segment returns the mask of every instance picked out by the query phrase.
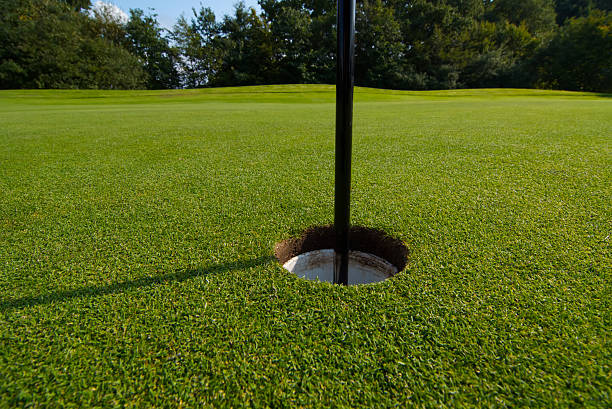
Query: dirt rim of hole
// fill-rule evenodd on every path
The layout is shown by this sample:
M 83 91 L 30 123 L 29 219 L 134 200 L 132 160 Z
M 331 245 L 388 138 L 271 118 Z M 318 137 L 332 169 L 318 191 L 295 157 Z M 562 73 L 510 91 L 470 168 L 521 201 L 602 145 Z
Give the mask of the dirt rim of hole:
M 351 251 L 358 251 L 375 255 L 387 261 L 396 267 L 398 273 L 404 270 L 408 262 L 409 251 L 407 247 L 402 241 L 391 236 L 381 230 L 360 226 L 352 226 L 349 235 L 349 247 Z M 282 241 L 276 244 L 274 250 L 275 257 L 281 265 L 299 255 L 316 250 L 331 249 L 335 248 L 335 230 L 333 225 L 311 227 L 302 232 L 299 236 Z

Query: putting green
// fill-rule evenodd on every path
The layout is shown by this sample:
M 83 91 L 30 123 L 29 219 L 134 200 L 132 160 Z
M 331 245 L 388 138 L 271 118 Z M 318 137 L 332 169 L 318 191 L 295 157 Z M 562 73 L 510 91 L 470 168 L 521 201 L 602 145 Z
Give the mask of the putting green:
M 153 91 L 1 91 L 0 98 L 0 407 L 218 407 L 222 406 L 427 407 L 607 407 L 612 395 L 611 289 L 612 99 L 604 95 L 524 90 L 484 90 L 408 92 L 357 89 L 355 109 L 352 216 L 354 223 L 384 230 L 410 247 L 409 266 L 395 277 L 377 285 L 345 288 L 298 279 L 273 260 L 273 245 L 309 227 L 333 222 L 334 87 L 293 85 L 201 90 Z

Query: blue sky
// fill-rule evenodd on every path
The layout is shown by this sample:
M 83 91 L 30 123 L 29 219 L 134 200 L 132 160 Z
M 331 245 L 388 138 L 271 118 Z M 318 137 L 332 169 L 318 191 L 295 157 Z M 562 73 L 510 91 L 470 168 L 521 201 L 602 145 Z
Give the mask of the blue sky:
M 159 16 L 158 21 L 164 26 L 168 28 L 172 27 L 178 17 L 184 12 L 186 16 L 190 15 L 192 6 L 199 10 L 201 4 L 205 7 L 210 7 L 216 14 L 218 21 L 224 14 L 232 14 L 233 10 L 233 6 L 239 0 L 106 0 L 106 2 L 113 3 L 127 13 L 130 8 L 140 8 L 144 10 L 148 8 L 154 8 Z M 257 0 L 243 0 L 247 6 L 257 6 Z

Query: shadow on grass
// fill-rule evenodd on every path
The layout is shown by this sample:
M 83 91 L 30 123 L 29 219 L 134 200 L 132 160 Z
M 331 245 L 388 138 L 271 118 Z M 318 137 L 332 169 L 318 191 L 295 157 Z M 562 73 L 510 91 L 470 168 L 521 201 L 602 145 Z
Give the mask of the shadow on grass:
M 88 286 L 71 290 L 67 290 L 9 300 L 4 300 L 0 301 L 0 311 L 5 311 L 27 307 L 50 304 L 56 302 L 63 302 L 75 298 L 96 297 L 124 292 L 131 289 L 147 287 L 172 282 L 182 282 L 200 276 L 215 274 L 244 269 L 266 264 L 274 260 L 274 257 L 268 256 L 264 256 L 256 258 L 233 262 L 218 264 L 213 264 L 194 269 L 179 270 L 175 272 L 155 276 L 138 278 L 133 280 L 119 282 L 101 286 Z

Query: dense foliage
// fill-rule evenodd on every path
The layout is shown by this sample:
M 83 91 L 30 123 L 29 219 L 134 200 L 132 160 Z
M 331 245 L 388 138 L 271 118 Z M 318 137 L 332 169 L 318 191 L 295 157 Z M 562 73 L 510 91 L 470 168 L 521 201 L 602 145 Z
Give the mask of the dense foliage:
M 74 4 L 51 0 L 0 0 L 0 87 L 5 88 L 136 88 L 145 86 L 144 73 L 140 61 L 121 44 L 122 34 L 111 35 L 115 26 L 120 32 L 123 28 L 113 20 L 103 22 L 74 10 Z
M 332 0 L 259 0 L 260 12 L 241 3 L 236 5 L 234 14 L 219 20 L 209 8 L 193 9 L 190 16 L 181 16 L 172 29 L 163 29 L 154 14 L 133 8 L 126 23 L 104 8 L 91 9 L 88 0 L 0 0 L 0 88 L 148 88 L 152 89 L 284 83 L 333 83 L 335 79 L 335 36 L 336 2 Z M 358 85 L 400 89 L 446 89 L 472 87 L 533 87 L 612 92 L 612 17 L 610 0 L 357 0 L 356 81 Z

